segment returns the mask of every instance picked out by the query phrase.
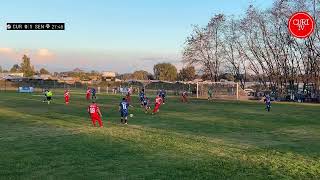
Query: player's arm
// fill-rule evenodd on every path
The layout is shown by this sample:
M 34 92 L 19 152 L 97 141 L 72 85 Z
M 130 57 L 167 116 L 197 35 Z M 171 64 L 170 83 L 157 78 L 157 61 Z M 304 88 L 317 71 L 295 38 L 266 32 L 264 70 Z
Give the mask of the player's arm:
M 87 111 L 90 116 L 90 106 L 88 106 Z
M 97 111 L 100 116 L 101 118 L 102 116 L 102 114 L 99 108 L 97 108 Z

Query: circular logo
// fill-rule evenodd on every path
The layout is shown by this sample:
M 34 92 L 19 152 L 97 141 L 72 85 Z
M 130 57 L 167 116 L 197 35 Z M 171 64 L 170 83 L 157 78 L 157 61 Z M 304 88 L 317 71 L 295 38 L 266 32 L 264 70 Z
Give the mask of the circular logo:
M 292 15 L 289 20 L 288 25 L 289 30 L 292 35 L 297 38 L 308 38 L 313 32 L 315 27 L 315 23 L 313 17 L 307 13 L 305 12 L 297 12 Z

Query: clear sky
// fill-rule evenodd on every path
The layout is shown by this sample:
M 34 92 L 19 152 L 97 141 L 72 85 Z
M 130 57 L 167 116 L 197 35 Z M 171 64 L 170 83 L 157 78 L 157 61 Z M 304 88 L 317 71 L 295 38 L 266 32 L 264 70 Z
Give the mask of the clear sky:
M 23 54 L 28 54 L 37 68 L 44 67 L 52 71 L 65 71 L 78 67 L 85 70 L 114 71 L 122 73 L 129 72 L 139 69 L 144 69 L 151 72 L 154 64 L 160 62 L 171 62 L 181 68 L 181 53 L 184 41 L 192 29 L 191 24 L 205 25 L 213 14 L 223 13 L 227 15 L 242 16 L 250 3 L 262 9 L 271 6 L 273 0 L 79 0 L 75 1 L 67 0 L 5 0 L 0 3 L 0 65 L 8 69 L 15 63 L 19 63 Z M 6 31 L 6 22 L 66 22 L 66 31 Z

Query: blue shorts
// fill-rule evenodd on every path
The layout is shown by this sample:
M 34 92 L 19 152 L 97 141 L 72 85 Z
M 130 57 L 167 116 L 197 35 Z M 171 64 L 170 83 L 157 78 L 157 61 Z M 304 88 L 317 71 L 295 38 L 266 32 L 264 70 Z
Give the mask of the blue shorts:
M 121 117 L 127 117 L 128 115 L 128 111 L 121 111 L 120 114 L 121 112 Z

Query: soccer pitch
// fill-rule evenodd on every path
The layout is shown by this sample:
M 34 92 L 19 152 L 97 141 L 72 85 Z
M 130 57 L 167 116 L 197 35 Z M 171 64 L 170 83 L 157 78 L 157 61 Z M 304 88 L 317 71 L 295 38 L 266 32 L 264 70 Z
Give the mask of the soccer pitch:
M 320 179 L 320 105 L 281 103 L 272 105 L 271 113 L 265 112 L 263 103 L 226 101 L 209 102 L 205 100 L 192 100 L 187 104 L 180 103 L 178 98 L 169 97 L 167 103 L 161 107 L 160 113 L 156 115 L 146 114 L 138 105 L 138 97 L 133 97 L 134 107 L 129 110 L 135 116 L 129 119 L 129 125 L 120 125 L 118 107 L 121 97 L 109 95 L 98 95 L 98 103 L 103 114 L 104 128 L 93 128 L 86 110 L 88 103 L 85 99 L 85 95 L 71 94 L 70 106 L 65 106 L 62 95 L 54 97 L 53 103 L 49 105 L 42 103 L 42 97 L 10 92 L 5 93 L 0 92 L 0 179 Z

